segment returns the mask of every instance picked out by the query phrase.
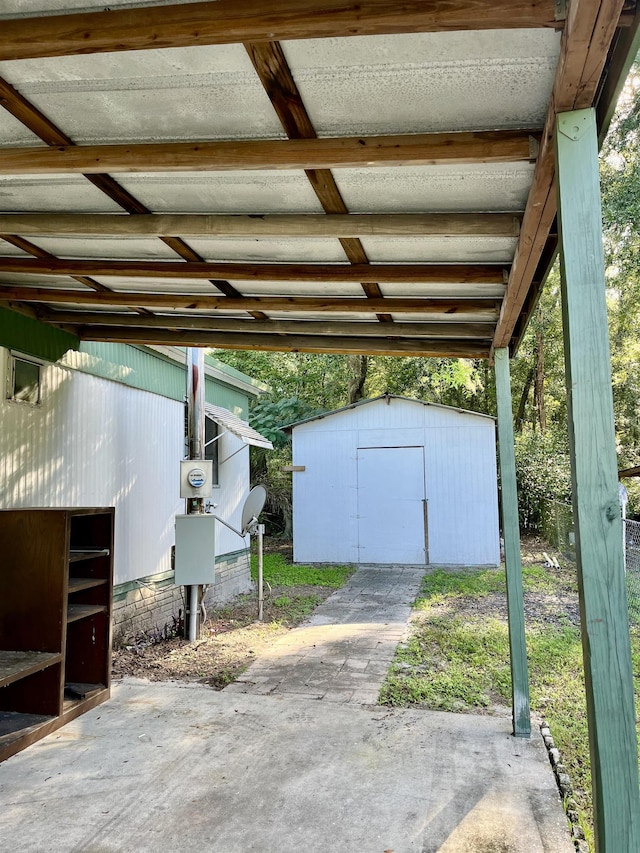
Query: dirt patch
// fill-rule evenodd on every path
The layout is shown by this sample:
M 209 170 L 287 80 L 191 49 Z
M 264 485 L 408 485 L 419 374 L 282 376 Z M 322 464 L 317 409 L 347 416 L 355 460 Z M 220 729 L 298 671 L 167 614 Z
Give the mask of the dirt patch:
M 216 689 L 222 689 L 237 678 L 255 659 L 281 636 L 297 625 L 319 604 L 336 590 L 329 587 L 299 585 L 292 587 L 275 587 L 265 597 L 263 622 L 257 622 L 257 592 L 240 596 L 233 601 L 209 613 L 199 640 L 191 644 L 181 637 L 174 637 L 157 641 L 155 637 L 144 635 L 134 638 L 120 648 L 114 649 L 112 672 L 115 679 L 131 676 L 157 681 L 173 680 L 205 683 Z

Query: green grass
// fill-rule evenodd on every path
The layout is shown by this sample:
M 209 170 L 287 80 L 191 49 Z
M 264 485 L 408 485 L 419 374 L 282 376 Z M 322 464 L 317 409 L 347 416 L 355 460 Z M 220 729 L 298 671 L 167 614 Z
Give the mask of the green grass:
M 507 622 L 481 603 L 491 595 L 505 596 L 504 571 L 488 570 L 477 572 L 437 572 L 425 577 L 415 607 L 418 612 L 409 641 L 400 646 L 380 694 L 380 702 L 396 706 L 418 704 L 427 708 L 454 711 L 481 712 L 495 704 L 508 706 L 512 703 Z M 575 789 L 581 824 L 588 840 L 592 843 L 592 820 L 588 738 L 580 630 L 567 619 L 558 618 L 552 623 L 529 618 L 527 625 L 527 640 L 532 710 L 547 719 Z M 523 570 L 524 589 L 537 593 L 576 592 L 573 572 L 548 570 L 540 566 L 527 566 Z M 640 632 L 632 630 L 632 648 L 637 710 L 640 715 Z
M 504 570 L 489 569 L 482 571 L 465 571 L 453 573 L 440 570 L 426 576 L 423 580 L 421 590 L 415 604 L 416 608 L 424 610 L 441 603 L 455 599 L 472 598 L 482 598 L 495 593 L 506 594 L 506 582 Z M 543 566 L 524 566 L 522 572 L 524 590 L 551 593 L 563 588 L 562 579 L 550 574 Z
M 302 585 L 331 587 L 336 589 L 342 587 L 354 570 L 348 567 L 313 567 L 289 564 L 281 554 L 265 554 L 263 561 L 263 578 L 270 586 L 289 587 Z M 251 574 L 253 581 L 257 580 L 257 556 L 251 555 Z
M 274 599 L 272 603 L 278 614 L 275 619 L 283 622 L 296 621 L 302 620 L 318 606 L 322 600 L 321 596 L 311 595 L 306 596 L 280 596 Z

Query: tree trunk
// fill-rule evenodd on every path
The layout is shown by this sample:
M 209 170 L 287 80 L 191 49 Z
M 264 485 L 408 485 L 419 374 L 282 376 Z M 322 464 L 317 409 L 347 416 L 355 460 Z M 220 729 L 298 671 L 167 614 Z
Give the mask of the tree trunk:
M 363 399 L 364 395 L 364 385 L 367 377 L 368 361 L 368 357 L 360 355 L 351 355 L 347 357 L 348 381 L 348 405 Z
M 546 415 L 544 393 L 544 344 L 541 328 L 536 331 L 536 365 L 535 388 L 534 398 L 538 421 L 541 433 L 546 431 Z
M 535 376 L 535 366 L 532 366 L 527 374 L 520 399 L 514 427 L 516 432 L 521 432 L 525 417 L 526 411 L 526 406 L 531 386 Z

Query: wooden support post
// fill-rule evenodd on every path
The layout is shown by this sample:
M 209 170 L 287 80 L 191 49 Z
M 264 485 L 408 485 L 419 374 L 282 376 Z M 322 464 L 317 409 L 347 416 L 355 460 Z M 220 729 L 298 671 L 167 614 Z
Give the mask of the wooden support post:
M 563 325 L 577 562 L 591 762 L 596 847 L 597 853 L 636 853 L 640 848 L 640 803 L 633 684 L 619 504 L 602 240 L 596 120 L 592 108 L 559 114 L 556 126 L 556 161 L 561 251 Z
M 513 732 L 516 737 L 529 737 L 531 731 L 528 669 L 526 648 L 518 505 L 516 478 L 509 354 L 506 348 L 495 349 L 495 371 L 498 417 L 499 458 L 500 462 L 502 515 L 506 570 L 508 614 L 512 685 Z

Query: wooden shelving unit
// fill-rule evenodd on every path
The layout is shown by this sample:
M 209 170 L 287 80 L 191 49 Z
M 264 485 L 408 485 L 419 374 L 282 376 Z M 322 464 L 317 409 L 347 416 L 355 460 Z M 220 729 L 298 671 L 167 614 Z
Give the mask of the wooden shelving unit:
M 3 554 L 0 563 L 0 762 L 108 698 L 110 691 L 114 508 L 13 509 L 0 511 L 0 540 Z

